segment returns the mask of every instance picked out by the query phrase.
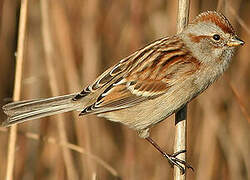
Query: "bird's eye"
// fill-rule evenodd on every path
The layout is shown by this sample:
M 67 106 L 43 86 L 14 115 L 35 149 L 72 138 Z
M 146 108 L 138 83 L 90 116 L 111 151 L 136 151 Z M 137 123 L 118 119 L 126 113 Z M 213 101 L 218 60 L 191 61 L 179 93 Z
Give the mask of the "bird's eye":
M 219 41 L 220 39 L 220 35 L 216 34 L 214 36 L 213 34 L 213 38 L 215 41 Z

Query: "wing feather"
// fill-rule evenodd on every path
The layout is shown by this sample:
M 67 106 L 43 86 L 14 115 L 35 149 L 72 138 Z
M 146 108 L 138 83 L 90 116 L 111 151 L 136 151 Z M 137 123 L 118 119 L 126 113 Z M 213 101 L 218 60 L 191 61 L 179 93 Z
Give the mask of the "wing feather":
M 95 98 L 92 103 L 81 112 L 81 115 L 92 113 L 93 114 L 107 112 L 129 107 L 136 105 L 144 101 L 156 98 L 168 92 L 168 90 L 176 84 L 179 80 L 184 78 L 189 73 L 194 73 L 199 67 L 199 62 L 189 54 L 189 51 L 185 48 L 183 43 L 176 37 L 171 38 L 173 39 L 165 38 L 161 39 L 139 50 L 127 58 L 123 59 L 116 65 L 106 71 L 91 85 L 86 89 L 89 93 L 89 89 L 93 93 Z M 94 92 L 98 89 L 99 93 Z

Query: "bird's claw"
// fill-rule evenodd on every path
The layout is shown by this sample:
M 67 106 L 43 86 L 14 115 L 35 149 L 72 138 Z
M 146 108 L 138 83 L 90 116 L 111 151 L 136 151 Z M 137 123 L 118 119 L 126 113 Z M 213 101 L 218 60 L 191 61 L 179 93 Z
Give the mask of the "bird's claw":
M 164 156 L 168 159 L 169 163 L 173 166 L 175 165 L 176 166 L 180 169 L 182 175 L 183 174 L 185 173 L 185 167 L 189 168 L 193 171 L 194 171 L 193 167 L 187 163 L 187 162 L 176 157 L 177 156 L 180 154 L 187 152 L 185 151 L 187 150 L 183 150 L 179 151 L 174 153 L 175 154 L 170 155 L 166 153 L 165 154 Z M 184 166 L 184 167 L 182 166 L 183 164 Z

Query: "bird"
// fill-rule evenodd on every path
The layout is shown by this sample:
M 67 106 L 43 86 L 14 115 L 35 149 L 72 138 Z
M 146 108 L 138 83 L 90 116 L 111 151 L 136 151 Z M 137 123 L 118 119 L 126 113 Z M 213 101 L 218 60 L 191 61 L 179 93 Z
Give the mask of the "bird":
M 162 121 L 183 107 L 193 99 L 204 91 L 214 82 L 219 78 L 228 67 L 235 53 L 236 49 L 245 43 L 238 36 L 227 18 L 221 13 L 214 11 L 207 11 L 201 13 L 190 22 L 183 31 L 175 35 L 161 38 L 141 48 L 130 55 L 124 58 L 101 74 L 95 81 L 80 92 L 50 98 L 34 99 L 14 102 L 4 105 L 2 108 L 7 117 L 2 125 L 7 127 L 16 124 L 43 117 L 75 110 L 80 112 L 78 116 L 93 114 L 115 122 L 119 122 L 138 132 L 139 137 L 145 139 L 149 142 L 168 159 L 171 164 L 180 168 L 181 172 L 185 174 L 185 170 L 181 165 L 193 169 L 190 165 L 183 160 L 176 158 L 177 155 L 187 150 L 182 150 L 171 155 L 162 151 L 156 143 L 150 136 L 150 128 Z

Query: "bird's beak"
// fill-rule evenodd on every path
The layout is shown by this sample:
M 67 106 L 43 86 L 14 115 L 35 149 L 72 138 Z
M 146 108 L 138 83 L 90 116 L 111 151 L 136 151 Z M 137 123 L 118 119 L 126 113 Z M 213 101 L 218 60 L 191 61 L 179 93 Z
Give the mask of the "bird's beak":
M 229 41 L 228 43 L 227 41 L 227 45 L 230 47 L 234 47 L 242 45 L 244 45 L 245 42 L 240 39 L 236 36 L 232 37 Z

